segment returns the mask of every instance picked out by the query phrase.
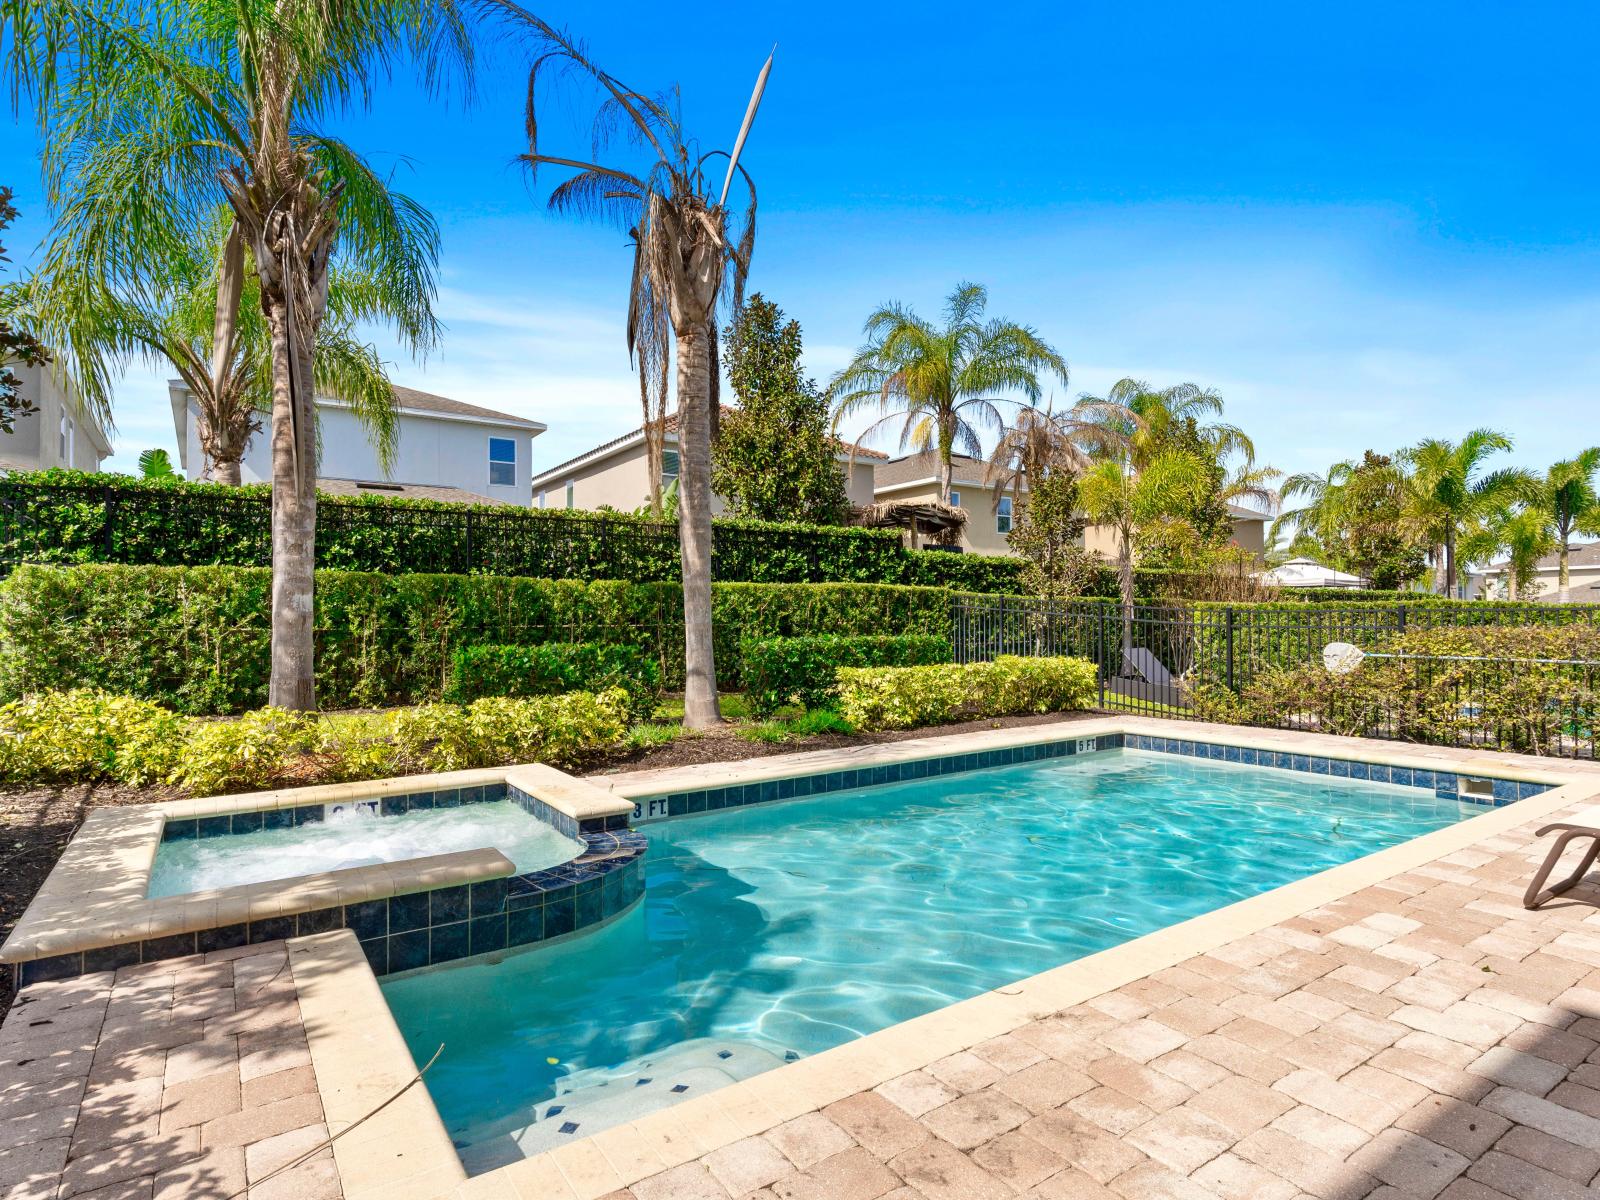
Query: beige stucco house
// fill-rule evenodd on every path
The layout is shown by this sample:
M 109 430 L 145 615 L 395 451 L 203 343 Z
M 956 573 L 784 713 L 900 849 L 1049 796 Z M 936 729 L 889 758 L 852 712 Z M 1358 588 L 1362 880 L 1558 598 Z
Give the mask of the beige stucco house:
M 1600 603 L 1600 542 L 1570 547 L 1569 556 L 1569 592 L 1567 600 L 1571 603 Z M 1538 560 L 1534 581 L 1519 593 L 1518 599 L 1548 603 L 1559 603 L 1559 556 L 1553 553 Z M 1508 599 L 1507 578 L 1509 562 L 1501 559 L 1472 574 L 1468 597 L 1501 600 Z
M 951 503 L 969 514 L 958 543 L 966 552 L 996 555 L 1014 554 L 1007 537 L 1020 508 L 1020 495 L 1010 491 L 997 495 L 997 487 L 988 480 L 988 463 L 967 456 L 952 455 Z M 936 454 L 930 451 L 893 459 L 876 467 L 876 497 L 879 502 L 935 500 L 938 495 L 938 467 Z M 1266 524 L 1269 518 L 1264 514 L 1236 505 L 1229 505 L 1235 543 L 1260 558 L 1264 553 Z M 1120 546 L 1115 529 L 1107 526 L 1091 526 L 1084 531 L 1084 548 L 1108 558 L 1115 558 Z
M 648 503 L 650 492 L 644 430 L 640 428 L 536 474 L 532 479 L 533 507 L 544 508 L 636 510 Z M 870 504 L 874 497 L 874 467 L 888 458 L 879 451 L 859 450 L 853 461 L 847 447 L 841 446 L 837 459 L 846 474 L 846 489 L 850 502 L 858 507 Z M 666 418 L 663 446 L 663 487 L 678 476 L 676 413 Z M 722 514 L 727 507 L 720 497 L 713 496 L 713 514 Z
M 16 420 L 12 434 L 0 434 L 0 470 L 27 471 L 54 468 L 68 468 L 90 472 L 98 471 L 103 460 L 113 452 L 107 433 L 93 415 L 81 407 L 66 380 L 50 365 L 36 366 L 10 362 L 8 369 L 18 378 L 20 395 L 32 401 L 37 410 Z

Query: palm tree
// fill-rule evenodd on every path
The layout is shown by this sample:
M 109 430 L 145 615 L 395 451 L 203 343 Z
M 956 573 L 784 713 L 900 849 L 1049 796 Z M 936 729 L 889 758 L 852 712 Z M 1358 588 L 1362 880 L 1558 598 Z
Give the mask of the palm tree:
M 1101 402 L 1084 399 L 1062 413 L 1055 413 L 1052 405 L 1042 409 L 1031 405 L 1021 406 L 1013 423 L 1004 430 L 989 458 L 985 479 L 986 484 L 998 484 L 993 489 L 995 505 L 1006 494 L 1020 495 L 1023 485 L 1057 471 L 1079 474 L 1093 462 L 1080 444 L 1089 437 L 1099 441 L 1108 437 L 1106 421 L 1108 415 Z
M 528 84 L 528 151 L 520 157 L 531 178 L 545 165 L 574 172 L 552 191 L 548 206 L 557 213 L 612 222 L 628 231 L 634 245 L 626 342 L 638 365 L 654 508 L 659 508 L 658 482 L 669 363 L 675 365 L 679 456 L 679 524 L 685 629 L 685 725 L 694 729 L 721 724 L 712 638 L 710 446 L 716 409 L 718 310 L 740 308 L 754 243 L 756 203 L 753 181 L 738 161 L 771 69 L 770 55 L 761 71 L 732 151 L 701 152 L 683 129 L 675 92 L 655 99 L 629 87 L 596 65 L 574 39 L 507 1 L 498 6 L 537 49 Z M 541 148 L 536 102 L 544 73 L 562 67 L 594 84 L 599 96 L 593 127 L 593 161 L 550 155 Z M 743 213 L 734 215 L 727 204 L 734 180 L 742 181 L 748 198 Z M 613 134 L 621 125 L 627 146 L 609 159 Z M 712 175 L 726 159 L 719 196 Z
M 901 304 L 889 304 L 870 314 L 863 329 L 867 339 L 854 358 L 831 382 L 827 393 L 835 406 L 834 426 L 864 409 L 876 407 L 882 415 L 858 438 L 857 447 L 889 422 L 902 421 L 899 448 L 938 452 L 938 501 L 949 504 L 953 453 L 982 457 L 982 433 L 1005 427 L 997 404 L 1019 394 L 1032 404 L 1042 395 L 1040 374 L 1047 372 L 1067 383 L 1067 362 L 1030 327 L 999 319 L 984 321 L 988 293 L 981 284 L 961 283 L 946 300 L 943 327 L 936 327 Z
M 1277 540 L 1283 532 L 1293 527 L 1297 539 L 1308 536 L 1320 547 L 1325 556 L 1341 557 L 1337 549 L 1344 533 L 1346 519 L 1344 489 L 1355 470 L 1354 462 L 1347 460 L 1332 464 L 1325 475 L 1309 472 L 1296 473 L 1285 478 L 1278 492 L 1284 505 L 1303 499 L 1297 507 L 1285 507 L 1274 520 L 1271 529 L 1271 538 Z M 1326 565 L 1341 566 L 1340 561 Z
M 98 411 L 110 412 L 111 380 L 136 356 L 153 365 L 168 364 L 185 383 L 196 402 L 198 435 L 205 462 L 203 477 L 236 486 L 240 481 L 240 463 L 252 436 L 261 429 L 260 413 L 271 408 L 271 344 L 259 301 L 259 285 L 247 256 L 232 356 L 218 365 L 211 361 L 217 322 L 216 273 L 232 218 L 220 210 L 205 236 L 190 244 L 171 247 L 164 279 L 153 281 L 148 295 L 129 298 L 111 292 L 83 271 L 85 260 L 53 261 L 66 274 L 52 278 L 36 273 L 25 284 L 0 296 L 0 309 L 20 313 L 55 346 L 65 369 L 77 380 L 85 401 Z M 335 261 L 329 268 L 327 315 L 318 331 L 314 369 L 317 392 L 344 400 L 367 428 L 386 471 L 396 450 L 397 422 L 390 381 L 375 348 L 356 337 L 355 323 L 377 311 L 402 316 L 405 298 L 391 295 L 383 283 Z
M 1539 483 L 1527 470 L 1512 468 L 1481 474 L 1483 463 L 1491 454 L 1512 449 L 1512 440 L 1505 434 L 1487 428 L 1470 431 L 1458 444 L 1444 439 L 1428 439 L 1402 452 L 1412 470 L 1408 500 L 1408 524 L 1434 547 L 1435 591 L 1442 595 L 1460 593 L 1457 566 L 1457 543 L 1465 526 L 1485 519 L 1519 501 L 1538 501 Z
M 1216 391 L 1188 382 L 1156 390 L 1145 382 L 1129 377 L 1115 383 L 1104 398 L 1082 397 L 1080 402 L 1099 404 L 1108 413 L 1107 428 L 1129 441 L 1136 459 L 1153 459 L 1188 434 L 1193 445 L 1185 448 L 1197 450 L 1220 468 L 1236 454 L 1246 465 L 1254 462 L 1255 450 L 1253 443 L 1239 427 L 1222 422 L 1206 422 L 1206 417 L 1221 417 L 1225 403 Z M 1089 450 L 1102 456 L 1115 450 L 1091 441 Z
M 1555 549 L 1556 539 L 1553 524 L 1549 514 L 1537 505 L 1523 505 L 1513 509 L 1502 509 L 1492 513 L 1474 527 L 1463 532 L 1460 545 L 1463 556 L 1469 561 L 1488 560 L 1503 551 L 1507 554 L 1506 586 L 1508 600 L 1520 600 L 1523 586 L 1534 579 L 1538 560 Z
M 1127 668 L 1133 634 L 1135 542 L 1140 532 L 1155 523 L 1190 508 L 1206 499 L 1214 480 L 1210 464 L 1188 451 L 1177 450 L 1159 454 L 1137 470 L 1127 458 L 1103 458 L 1093 463 L 1078 480 L 1078 501 L 1086 517 L 1092 522 L 1113 528 L 1117 541 L 1117 565 L 1121 604 L 1123 667 Z
M 1558 555 L 1558 596 L 1564 603 L 1570 596 L 1569 561 L 1572 535 L 1576 534 L 1593 535 L 1600 534 L 1600 498 L 1595 485 L 1596 472 L 1600 470 L 1600 447 L 1591 447 L 1580 452 L 1575 458 L 1552 464 L 1543 480 L 1539 505 L 1549 517 L 1554 538 L 1554 548 Z
M 134 2 L 92 7 L 79 0 L 22 0 L 8 7 L 13 96 L 30 91 L 38 103 L 47 191 L 59 214 L 42 272 L 52 278 L 76 267 L 121 295 L 154 301 L 170 247 L 190 241 L 224 203 L 234 215 L 217 275 L 213 378 L 234 361 L 248 251 L 270 344 L 272 415 L 272 634 L 269 703 L 295 709 L 314 707 L 315 357 L 335 253 L 349 257 L 406 300 L 395 328 L 412 348 L 426 348 L 438 334 L 431 307 L 438 233 L 424 209 L 400 194 L 349 146 L 314 125 L 368 101 L 372 75 L 410 58 L 432 83 L 446 57 L 471 61 L 466 30 L 454 5 L 402 0 L 382 5 L 331 5 L 272 0 L 204 0 L 159 8 Z

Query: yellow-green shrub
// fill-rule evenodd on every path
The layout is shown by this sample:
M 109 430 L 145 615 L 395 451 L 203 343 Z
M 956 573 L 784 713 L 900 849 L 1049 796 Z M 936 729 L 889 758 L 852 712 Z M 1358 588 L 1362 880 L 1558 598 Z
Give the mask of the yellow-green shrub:
M 36 693 L 0 707 L 0 779 L 17 782 L 111 778 L 137 786 L 165 780 L 182 753 L 185 721 L 159 705 L 94 689 L 74 689 L 69 691 Z
M 190 723 L 190 733 L 179 761 L 169 780 L 199 795 L 261 789 L 284 781 L 301 759 L 318 744 L 317 720 L 311 715 L 269 706 L 226 721 L 197 721 Z
M 843 668 L 838 671 L 840 714 L 854 726 L 866 730 L 907 728 L 978 717 L 1079 710 L 1090 706 L 1095 692 L 1095 667 L 1084 659 L 1004 656 L 988 663 L 880 668 Z
M 596 694 L 581 692 L 530 698 L 485 697 L 469 705 L 431 704 L 405 710 L 396 715 L 392 738 L 398 754 L 409 770 L 436 771 L 535 761 L 567 766 L 586 756 L 621 743 L 629 726 L 629 694 L 619 687 Z

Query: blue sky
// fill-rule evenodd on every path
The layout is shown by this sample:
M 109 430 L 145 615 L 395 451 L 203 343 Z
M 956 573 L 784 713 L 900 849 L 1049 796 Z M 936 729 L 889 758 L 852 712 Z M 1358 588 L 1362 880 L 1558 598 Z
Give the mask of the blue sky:
M 805 6 L 708 6 L 693 29 L 669 5 L 544 5 L 542 15 L 577 28 L 610 71 L 645 90 L 680 83 L 688 125 L 707 146 L 730 142 L 761 59 L 778 42 L 775 72 L 745 158 L 761 189 L 762 216 L 752 283 L 805 325 L 809 367 L 822 379 L 846 359 L 872 306 L 895 298 L 930 313 L 959 279 L 988 284 L 992 312 L 1036 325 L 1070 360 L 1073 379 L 1062 400 L 1133 374 L 1158 385 L 1188 380 L 1218 388 L 1267 461 L 1290 471 L 1488 424 L 1516 437 L 1516 460 L 1538 468 L 1592 440 L 1600 304 L 1600 166 L 1590 68 L 1600 11 L 1580 4 L 1104 5 L 921 5 L 917 10 L 819 1 Z M 443 347 L 424 363 L 396 362 L 395 380 L 548 422 L 533 451 L 537 470 L 637 424 L 638 406 L 621 334 L 629 252 L 616 231 L 553 220 L 510 161 L 520 148 L 523 70 L 511 45 L 491 53 L 474 107 L 442 103 L 399 79 L 340 129 L 436 213 L 443 233 L 439 311 L 449 327 Z M 116 466 L 129 467 L 143 447 L 173 443 L 161 370 L 135 370 L 118 393 Z M 21 266 L 43 230 L 32 124 L 0 121 L 0 162 L 26 213 L 8 241 Z M 551 109 L 549 148 L 583 151 L 582 105 Z

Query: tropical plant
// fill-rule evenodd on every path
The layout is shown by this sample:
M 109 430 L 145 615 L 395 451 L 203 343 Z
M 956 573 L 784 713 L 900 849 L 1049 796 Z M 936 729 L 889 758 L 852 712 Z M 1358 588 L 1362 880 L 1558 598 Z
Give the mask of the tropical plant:
M 220 208 L 196 239 L 168 247 L 160 270 L 138 292 L 123 295 L 99 283 L 91 259 L 51 259 L 52 274 L 37 273 L 0 301 L 21 311 L 61 350 L 61 359 L 95 409 L 110 412 L 112 380 L 136 357 L 154 366 L 169 365 L 185 383 L 197 407 L 197 435 L 204 460 L 202 478 L 239 485 L 241 459 L 272 403 L 272 344 L 260 303 L 259 281 L 248 248 L 230 357 L 216 363 L 218 271 L 234 219 Z M 335 260 L 329 267 L 326 315 L 317 332 L 314 374 L 318 393 L 343 400 L 366 428 L 386 471 L 393 461 L 398 429 L 391 385 L 377 350 L 359 338 L 355 325 L 383 312 L 402 322 L 411 297 L 384 285 L 381 280 Z
M 961 283 L 945 301 L 943 326 L 936 326 L 902 304 L 888 304 L 871 313 L 863 328 L 867 341 L 828 387 L 836 431 L 842 422 L 867 409 L 876 408 L 881 414 L 858 439 L 857 446 L 893 422 L 902 422 L 898 447 L 937 454 L 938 501 L 949 504 L 953 453 L 982 457 L 982 434 L 1006 426 L 997 404 L 1021 397 L 1033 404 L 1042 396 L 1041 375 L 1051 374 L 1065 384 L 1069 373 L 1064 359 L 1033 328 L 1001 319 L 984 320 L 988 291 L 979 284 Z
M 725 335 L 724 359 L 730 384 L 739 400 L 739 408 L 724 413 L 712 451 L 712 491 L 726 502 L 733 516 L 772 521 L 799 521 L 824 525 L 846 525 L 852 511 L 836 441 L 829 433 L 827 403 L 813 381 L 801 371 L 802 335 L 798 321 L 784 319 L 784 311 L 758 293 L 750 297 Z
M 1508 435 L 1489 429 L 1476 429 L 1457 442 L 1430 438 L 1402 452 L 1412 472 L 1409 478 L 1406 524 L 1432 546 L 1435 569 L 1435 591 L 1440 595 L 1458 593 L 1457 544 L 1464 528 L 1520 501 L 1538 501 L 1538 482 L 1528 471 L 1513 467 L 1483 474 L 1483 463 L 1494 453 L 1511 450 L 1513 443 Z
M 1475 527 L 1462 532 L 1460 547 L 1463 558 L 1467 562 L 1486 561 L 1504 552 L 1507 557 L 1505 576 L 1506 599 L 1513 601 L 1526 598 L 1531 587 L 1536 582 L 1538 560 L 1556 549 L 1555 531 L 1550 514 L 1536 505 L 1527 505 L 1512 509 L 1501 509 L 1490 514 Z
M 1098 578 L 1102 561 L 1081 544 L 1086 523 L 1080 514 L 1077 479 L 1070 471 L 1057 469 L 1035 478 L 1016 523 L 1008 537 L 1008 544 L 1026 561 L 1018 579 L 1024 594 L 1059 600 L 1082 595 Z
M 711 444 L 717 412 L 717 319 L 722 308 L 739 311 L 754 244 L 756 201 L 753 180 L 738 161 L 771 69 L 771 56 L 762 68 L 732 151 L 701 151 L 683 128 L 676 90 L 655 99 L 627 86 L 593 62 L 575 39 L 506 0 L 497 5 L 537 50 L 527 87 L 528 151 L 519 157 L 533 181 L 542 166 L 575 171 L 550 192 L 549 207 L 557 213 L 610 222 L 628 231 L 634 246 L 626 331 L 628 348 L 638 364 L 653 507 L 658 501 L 668 368 L 675 365 L 679 457 L 679 531 L 682 565 L 686 668 L 684 723 L 693 729 L 720 725 L 711 612 Z M 625 147 L 606 163 L 549 155 L 541 148 L 539 110 L 543 79 L 554 68 L 588 80 L 600 95 L 593 122 L 591 160 L 607 157 L 619 125 L 625 130 Z M 741 215 L 733 215 L 727 199 L 736 179 L 742 181 L 749 199 Z M 713 172 L 726 159 L 720 193 L 716 193 Z
M 1569 559 L 1573 534 L 1600 535 L 1600 496 L 1594 483 L 1600 467 L 1600 447 L 1589 447 L 1571 459 L 1552 464 L 1544 476 L 1537 505 L 1548 515 L 1553 534 L 1554 548 L 1558 556 L 1558 596 L 1564 602 L 1570 595 Z
M 36 406 L 31 398 L 22 396 L 19 389 L 20 379 L 5 365 L 15 362 L 40 367 L 49 361 L 49 356 L 40 340 L 32 333 L 0 319 L 0 433 L 13 434 L 17 418 L 36 412 Z M 0 231 L 4 230 L 19 214 L 12 201 L 12 188 L 0 186 Z M 8 262 L 4 246 L 0 244 L 0 266 Z
M 1092 460 L 1081 444 L 1088 441 L 1107 454 L 1125 451 L 1127 440 L 1116 431 L 1117 411 L 1105 402 L 1086 397 L 1064 412 L 1056 413 L 1052 403 L 1041 409 L 1033 404 L 1020 407 L 1012 424 L 1005 428 L 988 460 L 985 482 L 992 485 L 996 506 L 1004 494 L 1020 496 L 1051 472 L 1075 475 L 1088 467 Z
M 179 476 L 172 463 L 166 450 L 161 448 L 153 448 L 142 451 L 137 459 L 141 478 L 150 481 L 160 481 L 177 480 Z
M 1348 516 L 1345 489 L 1356 467 L 1353 462 L 1346 460 L 1332 465 L 1325 474 L 1300 472 L 1285 477 L 1278 491 L 1283 505 L 1271 527 L 1271 537 L 1276 540 L 1292 529 L 1295 538 L 1309 538 L 1309 543 L 1301 542 L 1302 547 L 1315 546 L 1321 558 L 1342 557 L 1337 549 L 1345 533 Z M 1326 565 L 1342 566 L 1341 562 Z
M 38 105 L 47 192 L 59 215 L 40 272 L 49 279 L 81 275 L 118 294 L 154 302 L 173 248 L 195 240 L 224 204 L 233 213 L 217 272 L 212 368 L 214 380 L 235 359 L 246 265 L 252 261 L 271 350 L 273 557 L 271 705 L 301 711 L 314 705 L 315 361 L 318 334 L 327 310 L 329 266 L 336 252 L 360 265 L 395 301 L 371 317 L 391 319 L 404 343 L 425 348 L 437 335 L 431 307 L 438 236 L 432 220 L 343 142 L 314 125 L 369 101 L 373 74 L 410 59 L 432 83 L 446 60 L 471 61 L 466 28 L 455 5 L 403 0 L 384 5 L 286 5 L 277 0 L 210 0 L 171 6 L 132 0 L 92 7 L 80 0 L 21 0 L 6 7 L 14 96 L 31 95 Z

